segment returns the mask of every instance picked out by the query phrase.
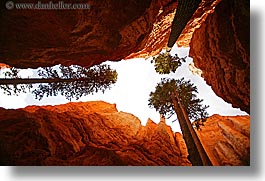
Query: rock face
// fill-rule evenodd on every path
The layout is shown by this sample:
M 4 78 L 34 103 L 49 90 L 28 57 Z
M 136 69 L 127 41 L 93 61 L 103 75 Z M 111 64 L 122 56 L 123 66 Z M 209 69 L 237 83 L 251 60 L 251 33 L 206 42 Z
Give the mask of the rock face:
M 19 68 L 36 68 L 40 66 L 51 66 L 59 64 L 67 65 L 76 64 L 88 67 L 109 60 L 117 61 L 127 57 L 142 57 L 146 55 L 153 55 L 159 53 L 166 44 L 169 36 L 171 24 L 177 4 L 175 0 L 129 0 L 125 1 L 109 0 L 98 1 L 96 0 L 82 0 L 78 3 L 89 3 L 91 8 L 87 10 L 27 10 L 15 9 L 9 10 L 5 9 L 1 9 L 0 24 L 0 58 L 1 62 Z M 41 3 L 50 2 L 44 0 Z M 26 2 L 37 2 L 32 0 Z M 73 1 L 66 0 L 65 3 Z M 134 52 L 133 56 L 128 56 Z M 1 5 L 5 6 L 3 1 Z
M 201 130 L 197 131 L 196 132 L 202 143 L 210 159 L 215 166 L 226 166 L 230 165 L 235 166 L 245 165 L 250 165 L 250 116 L 227 116 L 213 115 L 205 121 L 205 126 L 201 126 Z
M 216 94 L 221 97 L 227 102 L 232 103 L 233 107 L 239 108 L 245 112 L 250 113 L 250 21 L 249 1 L 233 0 L 223 0 L 215 6 L 215 11 L 209 13 L 199 28 L 195 29 L 192 35 L 192 39 L 190 41 L 190 57 L 192 57 L 196 67 L 202 70 L 202 76 L 211 87 Z
M 148 120 L 146 126 L 142 126 L 139 119 L 131 114 L 123 112 L 118 112 L 115 105 L 100 101 L 89 102 L 69 103 L 64 105 L 52 106 L 30 106 L 22 109 L 12 110 L 7 110 L 0 107 L 0 159 L 1 165 L 150 165 L 168 165 L 191 166 L 187 158 L 188 154 L 186 145 L 181 133 L 173 133 L 170 127 L 165 124 L 165 120 L 161 119 L 159 124 L 154 123 L 152 120 Z M 205 126 L 201 126 L 201 130 L 196 131 L 213 165 L 250 165 L 250 120 L 249 116 L 225 116 L 213 115 L 205 121 Z
M 209 15 L 215 12 L 215 8 L 217 5 L 221 0 L 202 0 L 198 8 L 189 21 L 186 26 L 183 30 L 176 43 L 178 47 L 189 47 L 190 45 L 191 39 L 195 30 L 199 28 L 200 28 L 201 25 L 204 24 L 208 16 Z
M 52 106 L 30 106 L 22 109 L 12 110 L 7 110 L 0 107 L 0 159 L 1 165 L 151 165 L 191 165 L 187 158 L 187 149 L 181 134 L 172 132 L 171 128 L 165 124 L 162 119 L 158 125 L 148 119 L 146 126 L 142 126 L 139 119 L 131 114 L 122 112 L 118 112 L 115 105 L 99 101 L 93 102 L 81 103 L 69 103 L 64 105 Z
M 0 63 L 0 71 L 1 69 L 10 68 L 8 65 L 2 63 Z

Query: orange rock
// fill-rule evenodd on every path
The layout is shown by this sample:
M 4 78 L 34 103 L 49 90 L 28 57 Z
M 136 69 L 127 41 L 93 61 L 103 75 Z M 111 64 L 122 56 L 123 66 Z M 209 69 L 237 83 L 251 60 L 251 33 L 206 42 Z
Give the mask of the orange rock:
M 245 166 L 250 164 L 250 116 L 226 116 L 214 115 L 209 117 L 205 123 L 205 126 L 201 126 L 201 130 L 197 131 L 196 132 L 202 143 L 210 159 L 215 166 L 221 166 L 230 165 L 234 166 L 245 165 Z
M 1 165 L 151 165 L 191 165 L 187 158 L 183 144 L 183 139 L 179 136 L 175 136 L 170 127 L 163 122 L 156 124 L 151 120 L 148 121 L 146 126 L 142 126 L 139 119 L 131 114 L 117 111 L 115 105 L 100 101 L 86 102 L 71 103 L 55 106 L 30 106 L 22 109 L 12 110 L 7 110 L 0 107 L 0 157 Z
M 231 103 L 233 107 L 239 108 L 245 112 L 250 113 L 250 31 L 249 1 L 245 1 L 237 0 L 233 1 L 227 0 L 223 0 L 215 6 L 215 11 L 208 14 L 203 24 L 193 32 L 192 38 L 190 42 L 190 55 L 193 59 L 194 65 L 202 71 L 202 76 L 205 80 L 207 84 L 211 86 L 214 92 L 225 101 Z
M 71 10 L 67 11 L 49 10 L 3 10 L 0 21 L 1 30 L 0 39 L 0 60 L 8 65 L 20 68 L 35 68 L 60 64 L 67 65 L 76 64 L 88 67 L 109 60 L 118 61 L 126 57 L 142 57 L 159 53 L 166 44 L 175 10 L 177 6 L 177 2 L 173 0 L 163 0 L 153 1 L 131 0 L 124 1 L 108 0 L 100 1 L 92 0 L 88 2 L 91 6 L 90 10 Z M 128 56 L 133 53 L 137 53 L 134 56 Z
M 11 68 L 11 67 L 3 63 L 0 63 L 0 70 L 6 68 Z
M 0 157 L 1 165 L 180 165 L 184 166 L 191 165 L 187 158 L 188 156 L 187 148 L 184 139 L 180 133 L 173 133 L 170 127 L 166 125 L 163 119 L 157 124 L 149 119 L 146 126 L 142 126 L 139 119 L 131 114 L 123 112 L 118 112 L 115 105 L 100 101 L 95 101 L 91 102 L 85 102 L 71 103 L 55 106 L 30 106 L 22 109 L 12 110 L 0 109 Z M 209 117 L 200 131 L 196 131 L 209 157 L 214 165 L 250 165 L 250 123 L 249 116 L 224 116 L 214 115 Z
M 205 22 L 209 14 L 212 14 L 215 10 L 215 8 L 217 5 L 221 0 L 202 0 L 202 1 L 199 6 L 199 7 L 192 17 L 183 30 L 176 43 L 178 46 L 179 47 L 188 47 L 190 46 L 190 42 L 194 32 L 197 29 Z

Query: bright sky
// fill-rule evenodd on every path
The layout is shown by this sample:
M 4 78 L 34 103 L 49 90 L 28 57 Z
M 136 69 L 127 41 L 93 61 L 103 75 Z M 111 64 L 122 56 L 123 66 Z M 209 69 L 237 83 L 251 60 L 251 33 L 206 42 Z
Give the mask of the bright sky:
M 148 107 L 148 103 L 149 93 L 155 90 L 155 86 L 159 83 L 162 77 L 180 78 L 184 76 L 186 80 L 190 79 L 197 87 L 199 92 L 198 98 L 204 99 L 204 105 L 211 105 L 207 110 L 210 115 L 216 114 L 225 115 L 246 115 L 246 113 L 234 108 L 220 98 L 216 96 L 212 90 L 200 76 L 194 75 L 189 71 L 188 66 L 192 61 L 192 59 L 188 58 L 186 63 L 181 66 L 174 74 L 164 75 L 160 75 L 155 72 L 154 66 L 150 63 L 150 59 L 147 60 L 143 59 L 139 59 L 123 60 L 119 62 L 105 62 L 118 72 L 118 80 L 111 90 L 107 90 L 105 94 L 99 93 L 82 97 L 79 101 L 84 101 L 102 100 L 111 103 L 116 103 L 117 109 L 120 111 L 131 113 L 138 117 L 144 126 L 150 117 L 157 124 L 160 120 L 160 115 L 155 110 Z M 21 108 L 30 105 L 55 105 L 70 102 L 61 96 L 44 98 L 41 101 L 35 100 L 31 94 L 23 94 L 19 96 L 7 96 L 0 92 L 0 106 L 7 108 Z M 177 53 L 180 57 L 188 56 L 189 48 L 181 48 L 173 47 L 171 54 Z M 172 124 L 172 120 L 176 119 L 176 116 L 172 116 L 172 119 L 166 121 L 168 125 L 170 125 L 175 132 L 181 132 L 177 121 Z M 21 71 L 22 77 L 32 76 L 34 72 L 30 69 Z M 73 100 L 71 101 L 75 102 L 77 101 Z

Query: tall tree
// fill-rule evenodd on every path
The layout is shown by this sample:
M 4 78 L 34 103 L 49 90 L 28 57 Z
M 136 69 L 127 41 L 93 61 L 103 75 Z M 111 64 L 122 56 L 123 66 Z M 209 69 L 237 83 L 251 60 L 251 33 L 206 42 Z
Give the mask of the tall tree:
M 206 110 L 208 107 L 201 104 L 202 100 L 197 98 L 196 93 L 198 93 L 196 86 L 189 81 L 185 81 L 184 78 L 178 79 L 176 80 L 163 78 L 160 83 L 157 84 L 155 91 L 150 93 L 149 103 L 149 107 L 154 108 L 161 114 L 169 118 L 176 113 L 182 132 L 182 133 L 188 149 L 190 159 L 193 165 L 212 165 L 195 132 L 191 124 L 190 119 L 194 120 L 208 116 Z
M 200 3 L 203 1 L 201 0 L 178 0 L 178 3 L 176 11 L 172 24 L 170 36 L 168 42 L 167 47 L 171 49 L 174 45 L 181 34 L 186 25 L 190 20 L 192 16 L 198 8 Z
M 5 72 L 5 78 L 0 78 L 0 88 L 4 90 L 7 95 L 17 95 L 22 92 L 26 92 L 32 89 L 32 84 L 39 84 L 37 88 L 30 93 L 35 94 L 35 98 L 41 100 L 45 96 L 56 96 L 60 94 L 70 101 L 74 97 L 77 101 L 80 97 L 100 91 L 104 92 L 106 89 L 110 89 L 113 84 L 117 81 L 117 72 L 113 70 L 107 65 L 97 65 L 90 68 L 85 68 L 77 65 L 73 66 L 67 67 L 61 65 L 58 69 L 52 67 L 48 67 L 42 68 L 38 71 L 38 75 L 42 78 L 20 78 L 18 75 L 18 70 L 14 68 L 7 72 Z
M 169 54 L 171 53 L 167 52 L 159 54 L 156 58 L 155 56 L 151 61 L 151 63 L 154 63 L 155 69 L 157 73 L 162 74 L 170 74 L 168 73 L 172 72 L 176 73 L 174 72 L 178 69 L 177 68 L 181 66 L 183 62 L 186 62 L 186 57 L 181 58 L 176 54 L 173 56 Z

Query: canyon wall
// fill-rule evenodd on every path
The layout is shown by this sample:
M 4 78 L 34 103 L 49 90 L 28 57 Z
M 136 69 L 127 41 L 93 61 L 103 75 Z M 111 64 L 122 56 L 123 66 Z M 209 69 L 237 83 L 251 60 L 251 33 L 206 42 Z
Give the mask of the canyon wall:
M 0 62 L 19 68 L 34 68 L 46 66 L 51 66 L 59 64 L 68 65 L 75 64 L 88 67 L 109 60 L 118 61 L 126 57 L 144 57 L 148 55 L 157 55 L 167 43 L 170 31 L 171 25 L 177 5 L 177 1 L 171 0 L 128 0 L 124 1 L 110 0 L 96 1 L 98 0 L 81 0 L 77 3 L 86 3 L 90 4 L 90 9 L 78 10 L 28 10 L 16 9 L 8 10 L 5 8 L 1 8 L 0 25 Z M 1 2 L 1 6 L 5 7 L 5 1 Z M 43 0 L 42 3 L 49 2 L 49 0 Z M 30 0 L 26 2 L 36 2 L 37 1 Z M 133 53 L 137 54 L 133 56 L 128 56 Z M 65 3 L 70 2 L 70 0 L 66 0 Z M 25 2 L 21 0 L 15 2 Z
M 157 54 L 166 46 L 178 2 L 171 0 L 131 0 L 125 1 L 107 0 L 98 2 L 94 0 L 84 0 L 79 2 L 90 3 L 91 8 L 87 10 L 68 10 L 64 11 L 52 10 L 9 10 L 1 8 L 0 25 L 0 68 L 11 66 L 22 68 L 35 68 L 60 64 L 67 65 L 76 64 L 88 67 L 109 60 L 118 61 L 122 59 L 136 58 L 141 57 L 146 58 Z M 73 102 L 63 106 L 29 107 L 17 110 L 7 110 L 0 108 L 0 119 L 1 138 L 0 147 L 2 164 L 21 165 L 25 164 L 34 165 L 177 165 L 190 165 L 187 159 L 187 153 L 180 134 L 174 134 L 162 121 L 158 125 L 149 120 L 146 126 L 141 126 L 139 120 L 131 114 L 116 111 L 115 106 L 101 102 L 95 103 L 81 103 L 77 107 Z M 194 65 L 202 71 L 202 76 L 219 97 L 250 114 L 250 74 L 249 1 L 233 0 L 203 0 L 200 6 L 186 26 L 176 43 L 181 47 L 190 47 L 190 56 L 194 61 Z M 218 121 L 208 120 L 207 124 L 212 124 L 211 128 L 206 126 L 196 132 L 203 141 L 208 153 L 215 165 L 249 165 L 249 124 L 244 122 L 245 118 L 222 117 L 214 116 Z M 214 140 L 213 131 L 217 131 L 221 141 Z M 160 143 L 165 151 L 161 153 Z M 1 1 L 1 7 L 5 6 L 4 1 Z M 242 144 L 236 143 L 237 137 Z M 98 155 L 107 155 L 103 159 Z M 79 116 L 80 111 L 84 116 Z M 36 2 L 30 0 L 26 2 Z
M 196 29 L 200 28 L 201 25 L 204 24 L 207 19 L 208 15 L 209 15 L 215 12 L 215 9 L 219 2 L 223 0 L 202 0 L 202 2 L 200 3 L 198 8 L 193 15 L 182 31 L 181 35 L 179 36 L 177 41 L 176 43 L 178 47 L 190 47 L 191 37 L 192 39 L 193 34 Z
M 202 76 L 208 85 L 210 85 L 215 93 L 225 101 L 231 103 L 233 107 L 239 108 L 245 112 L 250 113 L 250 20 L 249 1 L 233 0 L 223 0 L 215 4 L 214 11 L 209 11 L 209 14 L 204 14 L 204 22 L 198 26 L 200 28 L 195 28 L 191 39 L 187 38 L 189 42 L 190 50 L 189 56 L 193 58 L 194 65 L 202 71 Z M 192 30 L 192 27 L 185 27 L 188 29 Z M 185 36 L 189 38 L 189 33 Z M 181 43 L 185 45 L 184 41 Z
M 117 111 L 115 104 L 111 104 L 99 101 L 94 102 L 78 103 L 69 103 L 64 105 L 52 106 L 30 106 L 22 109 L 10 110 L 0 108 L 0 159 L 1 165 L 140 165 L 145 165 L 149 166 L 158 165 L 169 165 L 190 166 L 191 164 L 187 158 L 188 154 L 187 149 L 181 134 L 172 132 L 171 128 L 165 124 L 162 119 L 158 125 L 149 119 L 146 126 L 142 126 L 139 119 L 131 114 Z
M 196 131 L 196 132 L 202 143 L 213 165 L 218 166 L 245 166 L 250 165 L 250 116 L 226 116 L 214 115 L 209 117 L 204 124 L 206 125 L 199 127 L 202 128 Z
M 139 119 L 133 115 L 128 113 L 118 111 L 115 104 L 111 104 L 100 101 L 88 102 L 68 103 L 63 105 L 51 106 L 29 106 L 25 108 L 16 110 L 0 108 L 0 165 L 138 165 L 155 166 L 159 165 L 182 166 L 192 166 L 188 159 L 187 147 L 181 133 L 173 133 L 171 128 L 165 124 L 165 120 L 162 118 L 158 124 L 149 119 L 146 126 L 142 126 Z M 200 130 L 196 131 L 213 165 L 250 165 L 250 120 L 249 116 L 224 116 L 214 115 L 209 117 Z

